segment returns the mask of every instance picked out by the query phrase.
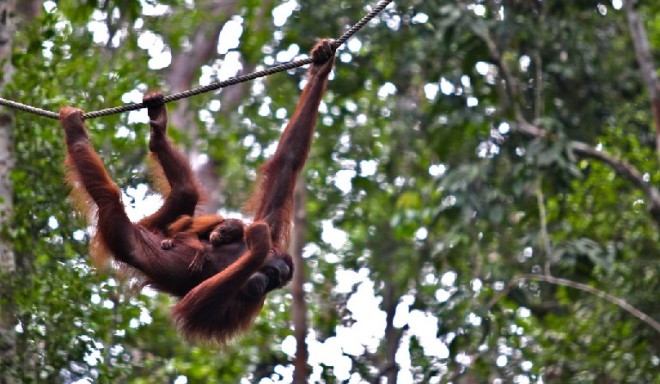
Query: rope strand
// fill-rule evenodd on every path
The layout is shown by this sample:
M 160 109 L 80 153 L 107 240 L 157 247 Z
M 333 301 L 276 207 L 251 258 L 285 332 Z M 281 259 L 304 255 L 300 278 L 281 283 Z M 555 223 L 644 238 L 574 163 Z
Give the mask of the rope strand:
M 312 57 L 282 64 L 263 70 L 235 77 L 225 80 L 211 83 L 207 85 L 165 96 L 162 102 L 167 103 L 244 82 L 267 76 L 306 65 L 312 63 Z M 362 28 L 385 8 L 393 0 L 381 0 L 372 10 L 334 42 L 334 48 L 336 49 L 342 45 L 358 31 Z M 141 109 L 147 107 L 142 103 L 134 103 L 90 112 L 82 114 L 83 119 L 88 119 Z M 9 100 L 0 98 L 0 104 L 15 109 L 54 119 L 59 119 L 59 114 L 57 113 Z

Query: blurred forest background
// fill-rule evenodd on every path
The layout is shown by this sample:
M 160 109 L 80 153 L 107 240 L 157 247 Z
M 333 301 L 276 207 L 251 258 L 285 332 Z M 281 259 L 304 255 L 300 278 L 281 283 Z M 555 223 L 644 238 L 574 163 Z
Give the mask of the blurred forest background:
M 167 316 L 173 299 L 149 290 L 131 295 L 124 282 L 89 266 L 89 229 L 73 208 L 64 179 L 63 135 L 57 121 L 0 107 L 0 222 L 0 383 L 78 382 L 121 383 L 336 383 L 660 383 L 660 171 L 660 81 L 660 2 L 621 0 L 583 1 L 499 0 L 449 1 L 397 0 L 342 47 L 320 112 L 316 140 L 297 195 L 296 226 L 292 248 L 302 272 L 287 288 L 272 293 L 254 328 L 225 349 L 183 342 Z M 302 57 L 319 37 L 338 37 L 376 4 L 373 0 L 309 1 L 235 0 L 0 0 L 0 93 L 2 97 L 55 111 L 67 103 L 89 111 L 139 101 L 146 89 L 160 88 L 170 93 Z M 249 192 L 257 168 L 270 153 L 298 98 L 305 70 L 298 69 L 169 104 L 174 139 L 191 158 L 202 181 L 212 192 L 208 209 L 236 215 Z M 141 111 L 89 120 L 94 143 L 137 216 L 158 201 L 146 192 L 147 112 Z

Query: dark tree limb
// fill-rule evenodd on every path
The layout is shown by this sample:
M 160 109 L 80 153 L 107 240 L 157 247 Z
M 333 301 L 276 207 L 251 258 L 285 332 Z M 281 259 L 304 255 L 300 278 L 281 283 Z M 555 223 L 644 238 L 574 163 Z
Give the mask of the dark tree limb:
M 649 182 L 645 180 L 644 175 L 631 164 L 603 151 L 598 150 L 591 145 L 578 141 L 570 141 L 569 148 L 576 156 L 598 160 L 612 168 L 616 174 L 629 182 L 644 193 L 647 203 L 647 208 L 654 222 L 660 227 L 660 190 Z M 485 31 L 475 31 L 475 35 L 482 39 L 486 45 L 492 58 L 499 69 L 505 86 L 509 104 L 513 111 L 517 124 L 512 130 L 529 137 L 537 138 L 546 136 L 546 130 L 531 123 L 526 119 L 520 107 L 520 99 L 517 85 L 518 83 L 512 71 L 504 60 L 501 51 L 495 42 Z M 660 113 L 660 98 L 658 100 L 658 113 Z
M 660 159 L 660 82 L 657 75 L 656 68 L 653 58 L 647 33 L 642 18 L 639 13 L 635 8 L 635 1 L 629 0 L 625 2 L 625 10 L 636 56 L 644 82 L 649 92 L 651 103 L 651 107 L 654 118 L 656 137 L 656 151 Z
M 294 367 L 293 384 L 303 384 L 308 382 L 308 371 L 307 362 L 309 353 L 306 338 L 308 328 L 306 316 L 307 310 L 305 299 L 304 285 L 306 280 L 305 265 L 302 255 L 304 246 L 306 241 L 307 219 L 306 203 L 306 186 L 303 176 L 299 176 L 294 195 L 294 232 L 290 249 L 294 262 L 295 267 L 291 285 L 293 299 L 292 308 L 292 314 L 294 326 L 294 333 L 296 341 L 296 354 L 294 360 Z
M 623 299 L 586 284 L 566 279 L 545 275 L 524 274 L 513 277 L 504 289 L 497 295 L 493 297 L 487 305 L 488 308 L 492 308 L 502 297 L 506 296 L 512 287 L 516 284 L 525 281 L 536 281 L 545 282 L 550 284 L 568 287 L 589 293 L 595 296 L 603 299 L 619 307 L 637 318 L 651 327 L 660 334 L 660 323 L 642 311 L 633 306 Z

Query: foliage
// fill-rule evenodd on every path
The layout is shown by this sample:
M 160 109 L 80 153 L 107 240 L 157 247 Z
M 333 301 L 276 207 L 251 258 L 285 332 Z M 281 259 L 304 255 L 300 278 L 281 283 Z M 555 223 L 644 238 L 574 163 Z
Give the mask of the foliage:
M 349 359 L 348 377 L 321 358 L 310 360 L 315 381 L 376 381 L 389 360 L 388 341 L 396 341 L 398 378 L 402 382 L 655 382 L 660 363 L 656 331 L 629 313 L 587 292 L 531 281 L 509 284 L 517 275 L 545 273 L 586 284 L 620 298 L 654 318 L 659 319 L 660 270 L 657 225 L 647 211 L 644 193 L 604 163 L 574 156 L 569 144 L 575 140 L 597 147 L 639 169 L 653 186 L 660 182 L 652 116 L 620 2 L 441 2 L 400 0 L 340 50 L 336 70 L 320 113 L 317 136 L 307 170 L 309 239 L 305 254 L 309 270 L 307 293 L 311 326 L 309 344 L 328 346 L 341 339 L 338 354 Z M 62 139 L 56 122 L 17 112 L 14 123 L 16 168 L 13 176 L 16 210 L 12 233 L 21 271 L 14 283 L 19 318 L 20 354 L 15 371 L 22 382 L 71 381 L 88 377 L 100 382 L 173 382 L 184 375 L 188 382 L 289 381 L 290 295 L 285 291 L 275 293 L 252 331 L 225 350 L 182 342 L 166 317 L 171 300 L 148 292 L 130 296 L 123 282 L 89 268 L 87 246 L 90 233 L 79 216 L 73 214 L 64 181 Z M 140 36 L 155 32 L 175 52 L 189 48 L 191 31 L 206 20 L 204 2 L 160 1 L 60 2 L 18 35 L 12 62 L 17 72 L 2 96 L 51 110 L 67 103 L 94 110 L 119 104 L 138 91 L 164 85 L 163 70 L 148 70 L 150 55 L 139 43 Z M 238 212 L 256 172 L 294 107 L 303 70 L 255 81 L 237 109 L 214 111 L 215 96 L 203 95 L 189 102 L 200 128 L 200 146 L 219 166 L 227 212 Z M 244 26 L 237 52 L 248 64 L 272 63 L 281 52 L 307 52 L 317 36 L 337 36 L 365 13 L 365 0 L 315 1 L 299 2 L 283 26 L 266 17 L 278 4 L 243 1 L 237 9 Z M 145 182 L 146 130 L 134 113 L 90 121 L 94 141 L 116 181 L 129 194 Z M 362 325 L 355 302 L 371 283 L 383 318 L 393 317 L 374 345 L 353 346 L 340 336 Z M 656 63 L 660 61 L 660 9 L 651 1 L 641 5 Z M 545 137 L 530 138 L 520 134 L 516 108 L 525 119 L 549 132 Z M 91 26 L 105 23 L 117 43 L 95 42 Z M 157 16 L 145 15 L 145 4 L 170 4 L 170 12 Z M 421 334 L 421 316 L 438 326 L 433 335 Z M 329 233 L 346 235 L 348 242 L 338 245 L 329 240 Z M 173 133 L 178 141 L 186 144 L 186 130 Z M 345 276 L 362 276 L 347 289 Z M 511 79 L 503 78 L 502 65 L 511 69 Z M 507 84 L 516 86 L 516 94 L 507 94 Z M 494 58 L 491 43 L 501 55 Z

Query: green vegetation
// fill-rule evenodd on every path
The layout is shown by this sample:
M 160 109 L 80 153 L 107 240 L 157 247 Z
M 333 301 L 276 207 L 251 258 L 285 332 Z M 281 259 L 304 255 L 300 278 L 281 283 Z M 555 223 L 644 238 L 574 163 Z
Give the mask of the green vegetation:
M 408 0 L 395 2 L 339 51 L 336 69 L 319 116 L 318 133 L 306 171 L 307 213 L 305 256 L 310 382 L 377 382 L 382 377 L 402 383 L 657 383 L 660 370 L 660 334 L 654 327 L 660 315 L 660 200 L 659 141 L 651 107 L 651 93 L 638 59 L 625 5 L 620 1 L 439 1 Z M 1 381 L 32 382 L 175 383 L 291 382 L 294 348 L 290 290 L 275 291 L 253 329 L 226 349 L 185 343 L 167 318 L 172 299 L 148 291 L 132 295 L 127 283 L 91 267 L 87 245 L 91 234 L 82 217 L 74 213 L 65 182 L 63 135 L 56 121 L 0 107 L 0 117 L 10 117 L 13 140 L 13 218 L 4 232 L 15 253 L 16 271 L 0 277 L 3 310 L 15 318 L 16 353 L 1 362 Z M 157 87 L 169 93 L 227 76 L 237 61 L 245 72 L 308 52 L 317 37 L 337 36 L 365 14 L 369 0 L 275 2 L 269 1 L 60 1 L 47 1 L 38 15 L 15 14 L 18 24 L 9 61 L 14 70 L 11 80 L 0 84 L 0 97 L 56 111 L 66 103 L 91 111 L 141 99 L 141 92 Z M 177 126 L 172 136 L 189 153 L 205 153 L 212 171 L 213 201 L 226 212 L 240 212 L 256 172 L 297 101 L 303 68 L 168 105 Z M 147 178 L 146 111 L 89 120 L 92 138 L 115 180 L 126 191 L 126 204 L 139 204 Z M 660 4 L 650 1 L 635 6 L 646 31 L 656 78 L 660 61 Z M 220 50 L 201 46 L 220 32 Z M 179 60 L 196 66 L 189 71 L 175 66 Z M 235 47 L 231 45 L 238 25 L 243 29 Z M 639 319 L 625 304 L 649 317 Z

